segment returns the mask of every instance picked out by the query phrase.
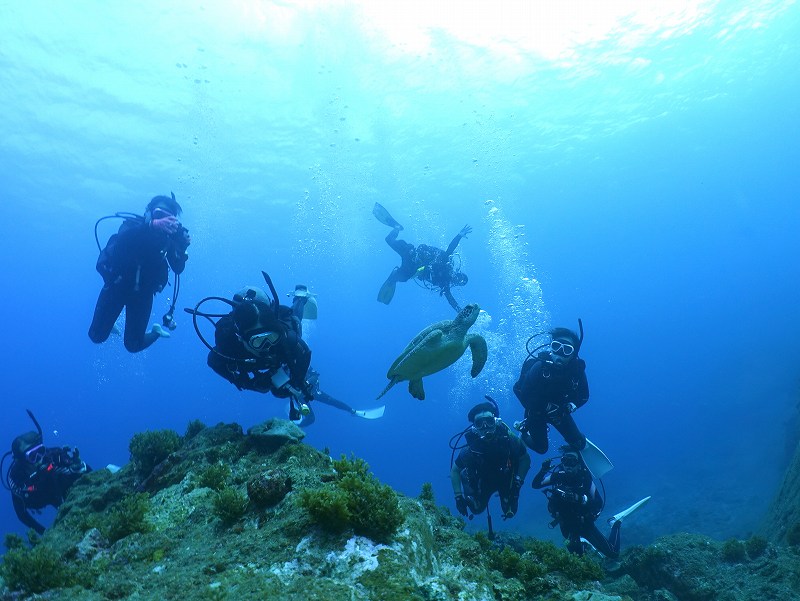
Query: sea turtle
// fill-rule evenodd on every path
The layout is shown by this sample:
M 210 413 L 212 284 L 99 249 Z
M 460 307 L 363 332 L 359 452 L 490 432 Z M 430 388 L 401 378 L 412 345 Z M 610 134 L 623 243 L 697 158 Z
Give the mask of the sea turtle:
M 445 320 L 434 324 L 421 331 L 407 346 L 388 370 L 387 377 L 391 380 L 377 398 L 381 397 L 393 386 L 400 381 L 409 380 L 409 394 L 422 401 L 425 397 L 422 378 L 437 372 L 451 365 L 460 358 L 469 345 L 472 356 L 472 367 L 471 374 L 473 378 L 479 374 L 486 363 L 488 352 L 485 339 L 477 334 L 467 334 L 468 329 L 475 323 L 481 308 L 473 302 L 464 307 L 453 320 Z

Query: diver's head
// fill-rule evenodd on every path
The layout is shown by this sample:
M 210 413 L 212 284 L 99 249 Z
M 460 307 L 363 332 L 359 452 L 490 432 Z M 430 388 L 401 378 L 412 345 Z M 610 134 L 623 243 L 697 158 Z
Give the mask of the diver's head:
M 550 331 L 551 338 L 550 349 L 550 355 L 554 364 L 559 365 L 565 365 L 577 356 L 580 345 L 580 339 L 576 333 L 568 328 L 556 327 Z
M 24 461 L 35 464 L 40 462 L 45 450 L 42 437 L 40 433 L 34 431 L 30 431 L 15 438 L 12 442 L 12 453 L 15 460 Z
M 238 306 L 250 303 L 258 303 L 271 306 L 272 302 L 262 288 L 255 286 L 245 286 L 233 295 L 233 302 Z
M 468 276 L 462 272 L 458 271 L 453 274 L 451 282 L 451 286 L 463 286 L 467 284 L 468 280 Z
M 561 458 L 561 464 L 565 471 L 570 472 L 576 472 L 582 469 L 582 460 L 578 452 L 573 450 L 565 451 Z
M 495 434 L 499 417 L 497 407 L 492 403 L 486 401 L 475 406 L 469 411 L 468 416 L 469 421 L 471 421 L 473 425 L 472 429 L 482 438 L 490 437 Z
M 171 197 L 163 196 L 157 196 L 151 199 L 146 208 L 145 216 L 147 220 L 158 219 L 169 216 L 179 217 L 182 211 L 181 207 L 175 198 L 173 193 Z
M 233 299 L 235 303 L 232 314 L 238 338 L 253 355 L 260 356 L 267 354 L 272 346 L 279 340 L 280 334 L 274 327 L 275 321 L 271 305 L 264 291 L 257 287 L 249 286 L 244 288 L 234 295 Z

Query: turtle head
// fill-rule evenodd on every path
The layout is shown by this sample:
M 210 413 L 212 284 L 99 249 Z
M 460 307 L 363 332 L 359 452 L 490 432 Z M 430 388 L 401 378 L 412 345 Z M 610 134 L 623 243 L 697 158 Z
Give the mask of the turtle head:
M 462 323 L 469 327 L 473 325 L 479 316 L 480 308 L 478 304 L 474 303 L 470 303 L 461 309 L 455 319 L 456 322 Z

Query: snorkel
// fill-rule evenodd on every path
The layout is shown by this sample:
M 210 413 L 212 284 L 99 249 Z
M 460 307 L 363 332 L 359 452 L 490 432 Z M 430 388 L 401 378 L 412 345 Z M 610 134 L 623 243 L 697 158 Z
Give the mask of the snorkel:
M 41 440 L 42 438 L 43 441 L 43 431 L 39 423 L 31 411 L 32 410 L 26 409 L 26 411 L 30 418 L 33 422 L 36 427 L 38 433 Z

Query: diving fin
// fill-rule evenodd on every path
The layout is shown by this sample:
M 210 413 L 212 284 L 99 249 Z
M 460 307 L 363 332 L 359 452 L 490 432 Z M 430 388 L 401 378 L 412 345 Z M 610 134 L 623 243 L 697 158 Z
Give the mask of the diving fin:
M 304 305 L 303 310 L 302 319 L 313 320 L 317 319 L 317 314 L 318 308 L 316 299 L 313 297 L 309 297 Z
M 390 227 L 395 228 L 402 230 L 403 228 L 389 213 L 382 205 L 376 202 L 373 208 L 373 215 L 382 223 Z
M 292 307 L 296 316 L 301 319 L 313 320 L 317 319 L 317 306 L 316 295 L 308 290 L 307 286 L 299 283 L 295 288 L 294 292 L 289 294 L 293 297 Z
M 647 496 L 626 509 L 614 515 L 608 519 L 608 523 L 612 524 L 623 519 L 640 508 L 650 500 L 651 496 Z
M 388 305 L 393 298 L 396 287 L 396 280 L 394 277 L 394 270 L 381 287 L 377 296 L 377 300 L 382 303 Z
M 354 410 L 353 415 L 367 419 L 378 419 L 383 417 L 385 409 L 385 405 L 376 408 L 364 410 Z
M 356 410 L 349 405 L 332 397 L 321 390 L 317 390 L 315 394 L 315 399 L 319 402 L 341 410 L 355 416 L 367 419 L 380 419 L 384 414 L 385 406 L 381 406 L 376 408 L 364 410 Z
M 603 477 L 607 472 L 613 469 L 613 465 L 605 453 L 587 438 L 585 447 L 580 452 L 582 458 L 584 463 L 591 473 L 593 477 L 598 479 Z

